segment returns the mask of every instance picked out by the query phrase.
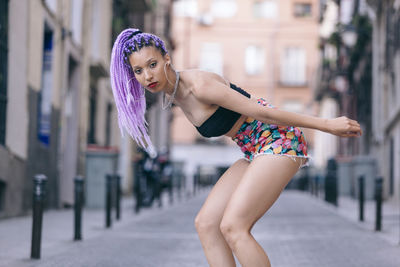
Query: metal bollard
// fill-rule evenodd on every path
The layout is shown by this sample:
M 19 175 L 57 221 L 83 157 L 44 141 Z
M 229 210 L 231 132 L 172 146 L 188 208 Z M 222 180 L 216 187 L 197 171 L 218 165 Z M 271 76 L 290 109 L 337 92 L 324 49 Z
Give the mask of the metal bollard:
M 319 196 L 320 184 L 320 176 L 318 175 L 317 174 L 314 178 L 315 188 L 315 195 L 318 199 Z
M 196 174 L 194 174 L 193 177 L 193 193 L 195 189 L 196 188 L 195 185 L 196 178 Z
M 314 197 L 318 198 L 319 190 L 319 188 L 317 176 L 314 176 L 311 178 L 312 180 L 313 196 L 316 196 Z
M 376 213 L 375 230 L 377 231 L 381 231 L 382 222 L 382 196 L 383 182 L 383 178 L 381 177 L 379 177 L 375 179 L 375 191 L 376 209 Z
M 135 163 L 134 167 L 134 176 L 132 192 L 135 199 L 135 205 L 133 205 L 134 211 L 135 213 L 139 213 L 142 205 L 142 201 L 141 184 L 141 178 L 142 180 L 144 175 L 144 171 L 143 162 L 139 161 Z
M 171 204 L 173 204 L 173 197 L 174 199 L 173 190 L 173 180 L 172 176 L 173 175 L 169 176 L 168 184 L 168 188 L 169 202 Z
M 309 192 L 313 197 L 315 193 L 315 187 L 313 178 L 309 176 L 308 179 L 309 188 Z
M 40 259 L 41 243 L 42 224 L 43 212 L 43 205 L 45 197 L 46 191 L 45 193 L 45 188 L 47 180 L 46 176 L 42 174 L 39 174 L 34 176 L 33 200 L 33 215 L 32 232 L 31 255 L 31 259 Z
M 182 183 L 183 177 L 181 176 L 184 176 L 180 173 L 179 173 L 176 178 L 177 180 L 178 185 L 177 183 L 178 197 L 178 201 L 181 201 L 182 197 Z
M 364 221 L 364 188 L 365 180 L 364 176 L 360 176 L 358 179 L 359 185 L 359 219 L 360 221 Z
M 121 214 L 120 204 L 121 198 L 121 179 L 120 175 L 115 175 L 116 191 L 116 219 L 119 220 L 120 220 Z
M 112 198 L 113 177 L 113 176 L 109 174 L 107 174 L 106 177 L 106 201 L 105 205 L 106 211 L 106 228 L 112 227 L 111 226 L 112 223 L 111 218 Z
M 75 187 L 74 194 L 75 201 L 74 206 L 74 240 L 82 240 L 81 229 L 82 216 L 83 196 L 84 189 L 83 184 L 84 186 L 84 180 L 82 176 L 76 176 L 74 180 Z
M 325 180 L 325 201 L 326 201 L 336 206 L 338 205 L 337 200 L 337 179 L 336 174 L 337 176 L 336 168 L 337 170 L 336 160 L 334 159 L 329 159 L 328 162 L 326 179 Z

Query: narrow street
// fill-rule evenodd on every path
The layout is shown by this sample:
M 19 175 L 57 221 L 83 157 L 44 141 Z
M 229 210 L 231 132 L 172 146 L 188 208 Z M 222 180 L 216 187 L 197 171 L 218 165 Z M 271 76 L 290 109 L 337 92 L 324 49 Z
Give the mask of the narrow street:
M 94 266 L 175 267 L 208 266 L 193 224 L 195 215 L 207 195 L 207 191 L 203 191 L 192 198 L 161 209 L 155 208 L 134 216 L 129 207 L 125 206 L 122 220 L 115 223 L 111 229 L 103 228 L 103 214 L 99 211 L 85 211 L 84 241 L 72 242 L 72 212 L 68 216 L 63 212 L 54 212 L 44 217 L 45 228 L 43 233 L 42 258 L 38 260 L 29 260 L 29 248 L 30 218 L 19 218 L 0 221 L 1 244 L 0 265 L 9 267 L 20 266 Z M 345 266 L 400 267 L 400 247 L 389 243 L 377 235 L 344 218 L 322 201 L 297 191 L 285 191 L 273 207 L 254 227 L 253 234 L 266 250 L 274 267 L 329 267 Z M 5 239 L 13 246 L 8 249 Z M 27 234 L 26 238 L 21 238 L 21 234 Z

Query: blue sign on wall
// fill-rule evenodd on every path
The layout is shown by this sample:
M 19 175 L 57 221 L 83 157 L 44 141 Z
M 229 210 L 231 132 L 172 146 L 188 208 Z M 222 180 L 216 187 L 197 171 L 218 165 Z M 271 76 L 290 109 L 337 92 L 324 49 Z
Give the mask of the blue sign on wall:
M 53 38 L 53 32 L 47 29 L 46 28 L 44 36 L 43 62 L 42 73 L 42 84 L 39 101 L 38 111 L 38 138 L 40 142 L 48 146 L 50 143 L 51 121 L 51 112 L 52 84 L 52 64 Z

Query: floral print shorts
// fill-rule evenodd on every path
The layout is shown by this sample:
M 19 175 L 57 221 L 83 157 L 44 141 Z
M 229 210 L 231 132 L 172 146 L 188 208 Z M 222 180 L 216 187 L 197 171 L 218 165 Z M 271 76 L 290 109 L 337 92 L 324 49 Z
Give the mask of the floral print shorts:
M 264 123 L 249 117 L 246 120 L 236 134 L 232 139 L 239 145 L 247 160 L 251 161 L 258 155 L 268 154 L 288 156 L 295 160 L 295 157 L 306 158 L 301 167 L 307 166 L 308 164 L 307 145 L 302 131 L 298 127 L 284 126 L 280 126 Z M 269 108 L 276 108 L 268 103 L 262 98 L 256 100 L 260 104 Z

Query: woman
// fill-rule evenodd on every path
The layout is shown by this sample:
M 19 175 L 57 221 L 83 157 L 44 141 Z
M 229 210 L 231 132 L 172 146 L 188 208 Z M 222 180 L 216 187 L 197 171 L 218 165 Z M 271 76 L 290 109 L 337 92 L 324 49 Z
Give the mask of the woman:
M 351 137 L 361 135 L 360 125 L 356 121 L 343 117 L 332 119 L 324 119 L 275 109 L 263 99 L 254 99 L 248 93 L 225 80 L 217 74 L 196 70 L 186 70 L 176 73 L 171 64 L 171 59 L 162 41 L 155 35 L 143 33 L 136 29 L 126 29 L 117 37 L 112 51 L 111 70 L 112 88 L 118 111 L 121 131 L 124 127 L 139 145 L 151 148 L 152 144 L 147 133 L 146 124 L 144 116 L 145 108 L 144 90 L 163 93 L 163 107 L 168 108 L 173 103 L 180 107 L 188 119 L 202 135 L 207 137 L 225 135 L 231 137 L 241 148 L 246 158 L 238 160 L 225 172 L 213 188 L 195 219 L 195 225 L 208 262 L 212 266 L 235 266 L 233 253 L 243 266 L 271 266 L 268 257 L 262 248 L 253 237 L 250 232 L 255 222 L 265 214 L 300 167 L 307 163 L 307 146 L 302 133 L 298 127 L 305 127 L 319 130 L 344 137 Z

